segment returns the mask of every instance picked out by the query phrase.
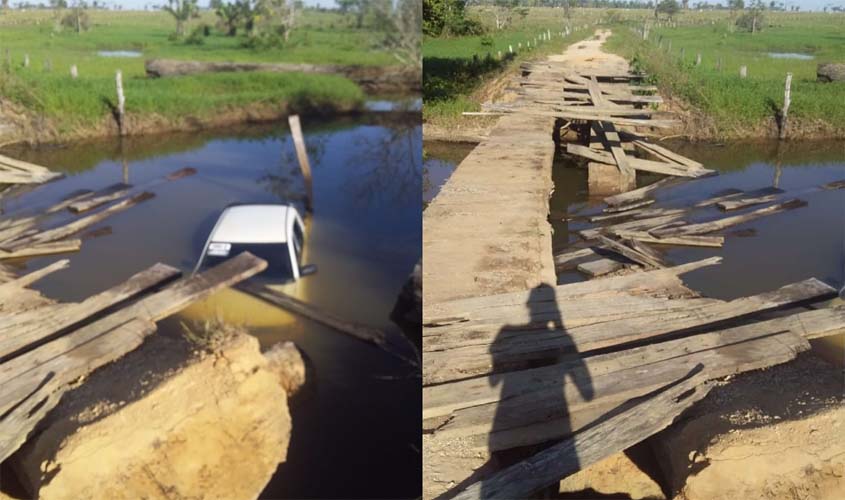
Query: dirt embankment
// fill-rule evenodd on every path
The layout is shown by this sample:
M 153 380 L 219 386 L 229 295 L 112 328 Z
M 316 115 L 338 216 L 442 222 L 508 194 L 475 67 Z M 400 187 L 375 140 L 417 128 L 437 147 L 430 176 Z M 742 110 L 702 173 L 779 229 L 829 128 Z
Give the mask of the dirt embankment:
M 237 330 L 216 328 L 213 334 L 214 344 L 198 348 L 182 336 L 160 332 L 152 336 L 140 348 L 119 361 L 97 371 L 64 398 L 41 425 L 41 430 L 9 459 L 25 491 L 15 494 L 44 498 L 256 498 L 286 456 L 292 428 L 287 399 L 304 382 L 304 362 L 292 344 L 281 346 L 262 356 L 257 339 Z
M 285 118 L 292 113 L 309 113 L 313 115 L 334 115 L 353 114 L 360 111 L 360 107 L 353 105 L 335 105 L 302 109 L 281 105 L 268 106 L 262 102 L 230 109 L 221 110 L 211 115 L 203 116 L 182 116 L 175 118 L 154 114 L 138 116 L 128 114 L 124 121 L 124 135 L 132 136 L 172 132 L 185 132 L 205 130 L 245 123 L 261 123 L 277 121 Z M 14 103 L 0 99 L 0 147 L 13 144 L 24 143 L 33 144 L 64 143 L 101 138 L 119 136 L 119 129 L 116 121 L 111 117 L 105 117 L 95 125 L 69 130 L 60 130 L 55 123 L 44 117 L 33 113 Z
M 255 103 L 221 110 L 209 114 L 169 117 L 156 114 L 133 115 L 129 112 L 124 119 L 124 135 L 132 136 L 172 132 L 187 132 L 211 129 L 246 123 L 263 123 L 281 120 L 294 113 L 317 115 L 348 115 L 362 112 L 361 103 L 292 104 L 270 105 L 263 103 Z M 105 115 L 98 123 L 69 130 L 61 128 L 51 120 L 0 96 L 0 147 L 18 143 L 38 144 L 55 143 L 64 143 L 108 137 L 117 137 L 120 132 L 115 117 Z M 396 66 L 386 67 L 334 66 L 317 68 L 323 73 L 339 73 L 355 82 L 369 95 L 412 95 L 420 90 L 421 85 L 419 68 Z M 195 68 L 191 65 L 200 63 L 160 60 L 157 76 L 169 76 L 214 71 L 214 68 Z M 261 64 L 251 69 L 221 69 L 218 71 L 265 71 Z M 219 65 L 231 63 L 207 63 Z M 297 67 L 306 65 L 287 65 Z

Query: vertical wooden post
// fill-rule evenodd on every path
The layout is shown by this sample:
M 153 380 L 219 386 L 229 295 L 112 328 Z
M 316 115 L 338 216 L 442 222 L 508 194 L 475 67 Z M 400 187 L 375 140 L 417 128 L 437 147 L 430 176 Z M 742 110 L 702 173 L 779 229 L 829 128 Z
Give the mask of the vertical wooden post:
M 509 44 L 508 49 L 509 53 L 512 54 L 513 54 L 513 49 L 512 45 Z
M 295 148 L 298 160 L 306 185 L 307 194 L 306 203 L 306 210 L 313 213 L 313 192 L 311 168 L 310 165 L 298 115 L 291 115 L 288 119 Z
M 75 64 L 70 66 L 70 73 L 72 78 L 75 79 L 78 77 L 78 70 L 76 65 Z
M 685 49 L 683 46 L 680 51 L 680 57 L 682 60 L 685 59 Z
M 117 108 L 119 133 L 122 137 L 125 132 L 124 128 L 125 108 L 125 99 L 122 81 L 122 70 L 116 70 L 116 82 L 117 104 Z
M 787 134 L 788 112 L 791 101 L 791 89 L 792 73 L 788 72 L 786 75 L 784 98 L 784 103 L 781 115 L 781 124 L 779 136 L 779 140 L 784 140 Z
M 24 57 L 23 66 L 24 68 L 28 68 L 30 65 L 30 61 L 29 54 L 25 54 Z
M 695 65 L 698 66 L 701 64 L 702 58 L 700 53 L 697 53 L 696 58 Z
M 739 72 L 740 78 L 745 79 L 747 76 L 747 66 L 743 65 L 742 67 L 741 65 Z

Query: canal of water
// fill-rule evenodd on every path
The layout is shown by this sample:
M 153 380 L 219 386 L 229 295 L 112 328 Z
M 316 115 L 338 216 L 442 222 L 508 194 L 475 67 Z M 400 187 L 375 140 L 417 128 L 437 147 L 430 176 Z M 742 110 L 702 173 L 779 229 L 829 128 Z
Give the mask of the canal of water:
M 33 149 L 17 149 L 3 152 L 65 173 L 67 177 L 3 202 L 4 211 L 20 211 L 47 206 L 77 189 L 100 189 L 127 178 L 134 185 L 143 185 L 184 167 L 196 168 L 196 175 L 154 187 L 155 198 L 112 217 L 84 235 L 82 250 L 74 254 L 32 259 L 23 264 L 29 272 L 62 258 L 70 258 L 70 268 L 45 278 L 35 286 L 49 297 L 66 301 L 79 300 L 117 284 L 159 261 L 190 272 L 218 215 L 230 203 L 301 203 L 304 187 L 287 124 L 244 126 L 207 132 L 130 138 L 119 145 L 112 141 Z M 324 327 L 290 315 L 242 293 L 227 289 L 159 325 L 160 331 L 181 329 L 181 321 L 217 317 L 244 325 L 266 347 L 283 340 L 294 340 L 313 366 L 314 376 L 303 395 L 292 402 L 293 431 L 287 462 L 282 465 L 262 496 L 268 498 L 412 498 L 420 495 L 420 380 L 414 369 L 379 350 Z M 416 112 L 371 112 L 355 118 L 302 119 L 313 172 L 313 215 L 306 218 L 305 262 L 317 264 L 319 271 L 288 290 L 299 298 L 343 318 L 398 333 L 398 327 L 388 318 L 401 288 L 421 254 L 421 139 L 420 114 Z

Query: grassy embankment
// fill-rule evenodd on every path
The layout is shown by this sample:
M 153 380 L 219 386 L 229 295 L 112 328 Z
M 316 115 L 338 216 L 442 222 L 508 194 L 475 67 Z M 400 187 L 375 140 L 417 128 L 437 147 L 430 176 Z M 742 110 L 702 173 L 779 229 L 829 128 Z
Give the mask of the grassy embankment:
M 495 14 L 492 8 L 470 8 L 469 16 L 478 19 L 487 29 L 487 34 L 479 36 L 447 37 L 436 38 L 426 37 L 423 42 L 423 118 L 426 125 L 448 130 L 468 129 L 491 120 L 484 117 L 464 117 L 460 114 L 466 111 L 479 111 L 481 103 L 489 98 L 487 86 L 496 79 L 510 71 L 515 71 L 519 64 L 526 60 L 539 58 L 545 54 L 559 53 L 569 44 L 592 35 L 592 24 L 586 30 L 583 25 L 593 22 L 602 11 L 591 9 L 573 9 L 572 19 L 566 20 L 562 9 L 542 8 L 532 8 L 524 19 L 515 18 L 513 24 L 508 28 L 499 30 L 495 29 Z M 549 29 L 552 34 L 551 40 L 539 43 L 535 48 L 534 38 Z M 559 34 L 568 23 L 572 28 L 581 27 L 578 31 L 572 30 L 569 36 L 563 37 Z M 514 55 L 509 55 L 509 45 L 513 47 Z M 500 51 L 503 58 L 497 58 Z M 531 48 L 526 47 L 530 40 Z
M 789 138 L 845 137 L 845 83 L 821 83 L 816 81 L 816 64 L 824 62 L 845 62 L 845 14 L 779 13 L 768 12 L 763 31 L 753 34 L 732 29 L 729 13 L 683 13 L 677 17 L 678 27 L 653 27 L 647 43 L 629 27 L 641 28 L 641 22 L 631 22 L 626 26 L 616 26 L 606 48 L 634 60 L 661 88 L 661 93 L 691 105 L 693 115 L 689 121 L 697 124 L 686 131 L 698 139 L 734 139 L 770 137 L 777 133 L 776 117 L 783 105 L 785 74 L 792 71 L 792 102 L 789 111 Z M 771 58 L 768 53 L 798 53 L 812 55 L 810 60 Z M 747 65 L 747 79 L 740 79 L 739 68 Z M 695 66 L 695 56 L 701 53 L 702 65 Z
M 91 30 L 78 34 L 66 28 L 56 34 L 51 11 L 11 11 L 0 15 L 0 96 L 24 107 L 28 112 L 46 117 L 60 138 L 77 136 L 108 123 L 115 98 L 115 71 L 123 71 L 127 116 L 136 119 L 152 118 L 176 123 L 186 118 L 203 119 L 246 106 L 256 109 L 285 106 L 293 110 L 349 108 L 360 104 L 364 97 L 358 86 L 343 77 L 330 75 L 252 73 L 208 74 L 177 78 L 149 79 L 145 76 L 144 59 L 165 58 L 211 61 L 266 62 L 304 62 L 318 64 L 390 65 L 397 63 L 391 54 L 376 48 L 383 34 L 366 29 L 355 29 L 352 20 L 330 12 L 304 11 L 288 44 L 281 48 L 251 48 L 244 46 L 244 36 L 228 37 L 214 27 L 216 19 L 212 12 L 203 12 L 201 18 L 190 23 L 188 31 L 202 23 L 212 26 L 209 35 L 198 45 L 168 38 L 176 27 L 171 16 L 162 12 L 116 12 L 91 10 Z M 101 57 L 97 51 L 125 50 L 142 51 L 143 58 Z M 79 78 L 71 79 L 70 66 L 78 66 Z M 23 67 L 24 54 L 29 54 L 30 67 Z M 7 49 L 11 59 L 11 68 L 7 63 Z

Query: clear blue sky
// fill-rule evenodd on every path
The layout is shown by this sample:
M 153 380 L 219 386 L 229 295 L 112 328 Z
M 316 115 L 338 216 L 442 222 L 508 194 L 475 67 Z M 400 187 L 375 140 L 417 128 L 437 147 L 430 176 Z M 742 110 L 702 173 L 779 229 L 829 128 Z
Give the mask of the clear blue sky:
M 800 6 L 802 10 L 820 10 L 826 5 L 840 5 L 845 6 L 845 0 L 775 0 L 779 2 L 783 1 L 790 6 Z M 104 3 L 111 5 L 122 5 L 127 9 L 141 9 L 146 5 L 166 4 L 166 0 L 104 0 Z M 336 6 L 335 0 L 304 0 L 304 4 L 309 5 L 318 5 L 328 7 L 332 7 Z M 28 0 L 34 3 L 47 3 L 49 0 Z M 207 6 L 210 0 L 198 0 L 202 6 Z M 712 3 L 725 3 L 727 0 L 706 0 Z M 10 0 L 13 5 L 18 3 L 18 0 Z M 692 4 L 699 0 L 691 0 L 690 3 Z

